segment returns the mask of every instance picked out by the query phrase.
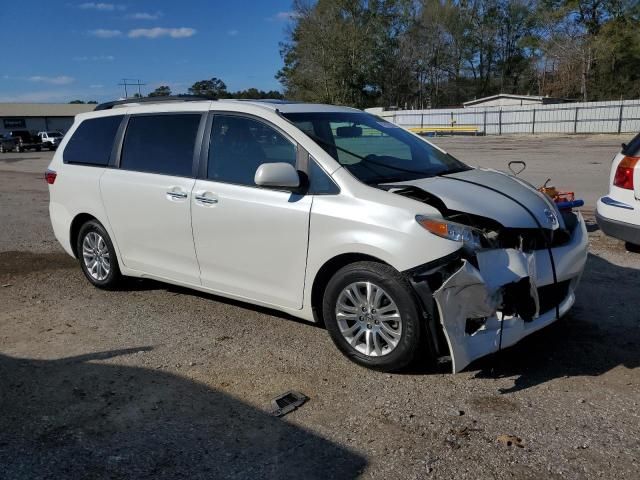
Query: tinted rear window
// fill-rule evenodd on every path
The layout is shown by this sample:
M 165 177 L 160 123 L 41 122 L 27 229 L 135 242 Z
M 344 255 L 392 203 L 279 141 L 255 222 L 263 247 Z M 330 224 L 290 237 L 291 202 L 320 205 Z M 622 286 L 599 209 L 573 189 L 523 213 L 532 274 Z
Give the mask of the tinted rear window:
M 626 148 L 623 149 L 622 154 L 630 156 L 640 156 L 640 132 L 627 144 Z
M 63 154 L 63 159 L 65 163 L 104 166 L 108 165 L 114 141 L 118 128 L 123 117 L 122 115 L 90 119 L 83 121 L 75 131 L 68 143 Z
M 133 116 L 129 119 L 120 162 L 120 168 L 143 172 L 156 173 L 177 176 L 191 176 L 192 172 L 194 148 L 201 115 L 202 114 L 173 114 Z

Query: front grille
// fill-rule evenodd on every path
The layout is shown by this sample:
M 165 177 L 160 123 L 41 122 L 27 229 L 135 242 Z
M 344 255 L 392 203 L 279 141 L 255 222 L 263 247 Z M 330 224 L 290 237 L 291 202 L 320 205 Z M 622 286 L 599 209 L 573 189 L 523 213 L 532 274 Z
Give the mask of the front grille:
M 545 286 L 538 288 L 539 305 L 540 307 L 539 311 L 541 315 L 553 309 L 561 303 L 566 297 L 569 290 L 570 280 L 566 280 L 558 283 Z
M 549 247 L 553 248 L 564 245 L 569 242 L 571 235 L 569 231 L 564 229 L 551 230 L 549 229 L 524 229 L 506 228 L 501 230 L 498 236 L 498 241 L 500 248 L 514 248 L 518 249 L 522 246 L 523 251 L 532 251 L 545 249 Z

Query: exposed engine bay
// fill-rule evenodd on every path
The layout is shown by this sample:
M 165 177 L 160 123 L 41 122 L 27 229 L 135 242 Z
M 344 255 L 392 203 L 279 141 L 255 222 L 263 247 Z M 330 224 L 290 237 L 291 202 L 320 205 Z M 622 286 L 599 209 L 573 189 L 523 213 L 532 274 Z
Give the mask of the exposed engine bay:
M 476 193 L 482 188 L 490 189 L 495 201 L 487 206 L 486 198 L 464 210 L 447 196 L 447 188 L 452 189 L 455 179 L 447 177 L 446 182 L 433 181 L 398 185 L 386 185 L 390 192 L 408 197 L 436 208 L 443 220 L 471 228 L 471 234 L 467 233 L 462 246 L 455 254 L 407 272 L 429 316 L 429 327 L 436 355 L 445 358 L 450 354 L 453 371 L 459 372 L 475 359 L 517 343 L 521 338 L 557 320 L 571 307 L 575 299 L 574 292 L 586 261 L 587 239 L 586 228 L 580 213 L 568 206 L 558 209 L 552 197 L 526 184 L 528 199 L 521 193 L 524 182 L 498 172 L 479 170 L 494 177 L 499 175 L 511 183 L 521 183 L 514 189 L 520 197 L 482 185 L 478 181 L 458 180 L 469 184 L 469 192 Z M 457 201 L 461 196 L 457 193 L 450 197 Z

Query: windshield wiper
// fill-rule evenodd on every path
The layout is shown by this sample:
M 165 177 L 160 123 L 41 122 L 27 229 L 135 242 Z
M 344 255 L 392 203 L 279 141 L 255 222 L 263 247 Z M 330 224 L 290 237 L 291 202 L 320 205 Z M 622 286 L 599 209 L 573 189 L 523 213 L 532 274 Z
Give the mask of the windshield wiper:
M 435 174 L 438 176 L 444 176 L 446 175 L 458 173 L 470 170 L 470 167 L 457 167 L 459 168 L 454 168 Z

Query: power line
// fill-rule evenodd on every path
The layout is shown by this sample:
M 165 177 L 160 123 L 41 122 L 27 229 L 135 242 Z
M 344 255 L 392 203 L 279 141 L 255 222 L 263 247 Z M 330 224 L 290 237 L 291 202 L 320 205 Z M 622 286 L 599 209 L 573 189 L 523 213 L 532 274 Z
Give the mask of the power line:
M 138 96 L 142 98 L 141 90 L 141 86 L 145 86 L 146 84 L 147 83 L 143 83 L 138 79 L 131 79 L 123 78 L 121 83 L 117 84 L 120 86 L 123 86 L 124 90 L 124 99 L 129 98 L 128 95 L 128 91 L 127 87 L 130 86 L 137 86 L 138 92 Z

